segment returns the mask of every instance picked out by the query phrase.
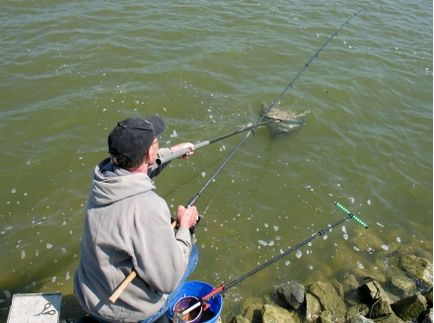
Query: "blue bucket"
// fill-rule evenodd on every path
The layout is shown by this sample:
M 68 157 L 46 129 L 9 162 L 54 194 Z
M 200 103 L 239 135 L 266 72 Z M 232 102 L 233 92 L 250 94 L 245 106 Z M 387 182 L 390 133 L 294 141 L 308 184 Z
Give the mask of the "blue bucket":
M 188 281 L 183 284 L 181 289 L 175 298 L 175 304 L 182 298 L 189 296 L 201 298 L 209 293 L 213 290 L 213 286 L 207 283 L 199 281 Z M 209 323 L 216 322 L 220 316 L 223 305 L 223 298 L 221 294 L 219 294 L 214 297 L 207 302 L 210 306 L 207 310 L 202 313 L 202 319 L 198 322 L 205 323 Z M 173 307 L 168 310 L 169 317 L 173 317 Z

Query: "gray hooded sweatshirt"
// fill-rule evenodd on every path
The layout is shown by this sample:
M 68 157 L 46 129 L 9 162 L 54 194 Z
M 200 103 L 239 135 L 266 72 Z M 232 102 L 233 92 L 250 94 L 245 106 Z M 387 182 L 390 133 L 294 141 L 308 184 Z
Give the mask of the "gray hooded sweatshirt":
M 155 187 L 146 173 L 133 173 L 114 167 L 109 160 L 105 160 L 95 168 L 90 194 L 85 214 L 85 221 L 81 243 L 80 263 L 75 276 L 75 294 L 83 309 L 95 317 L 111 322 L 135 322 L 145 319 L 160 309 L 169 294 L 175 289 L 185 270 L 191 249 L 191 237 L 188 229 L 180 228 L 175 234 L 170 224 L 171 214 L 165 201 L 154 192 Z M 115 289 L 130 272 L 133 267 L 138 275 L 121 295 L 114 305 L 108 299 Z

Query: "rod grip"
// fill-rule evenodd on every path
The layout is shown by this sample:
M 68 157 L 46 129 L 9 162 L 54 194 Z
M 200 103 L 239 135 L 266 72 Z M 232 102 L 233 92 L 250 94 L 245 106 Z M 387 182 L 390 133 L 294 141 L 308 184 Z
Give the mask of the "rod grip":
M 366 229 L 368 228 L 368 224 L 365 222 L 359 217 L 350 211 L 348 209 L 338 202 L 335 202 L 335 206 L 341 210 L 345 213 L 346 213 L 348 217 L 349 217 L 358 224 L 365 228 Z
M 126 275 L 126 277 L 116 289 L 113 293 L 109 298 L 109 300 L 111 303 L 115 303 L 116 301 L 127 287 L 137 275 L 136 271 L 133 269 L 127 277 Z
M 190 148 L 185 148 L 174 152 L 172 152 L 166 155 L 156 159 L 156 163 L 159 165 L 164 164 L 176 158 L 183 156 L 191 151 Z M 194 150 L 201 148 L 210 144 L 210 140 L 207 140 L 194 144 Z
M 159 165 L 164 164 L 174 159 L 182 156 L 190 152 L 190 148 L 185 148 L 174 152 L 172 152 L 162 157 L 158 158 L 157 157 L 156 163 Z

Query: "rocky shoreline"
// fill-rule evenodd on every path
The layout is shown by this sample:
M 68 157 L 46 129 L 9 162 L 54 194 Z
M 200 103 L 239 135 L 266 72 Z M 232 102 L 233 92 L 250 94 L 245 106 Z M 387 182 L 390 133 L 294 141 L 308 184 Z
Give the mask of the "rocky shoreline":
M 238 314 L 232 318 L 231 323 L 238 323 L 285 322 L 290 323 L 313 322 L 325 323 L 338 322 L 358 323 L 371 322 L 415 322 L 426 323 L 433 322 L 433 304 L 432 300 L 433 280 L 433 266 L 429 259 L 410 253 L 404 248 L 400 250 L 396 250 L 383 258 L 383 262 L 387 264 L 380 273 L 371 272 L 366 270 L 349 273 L 342 273 L 339 281 L 320 281 L 304 285 L 294 281 L 277 286 L 272 294 L 261 299 L 255 298 L 247 299 L 243 304 Z

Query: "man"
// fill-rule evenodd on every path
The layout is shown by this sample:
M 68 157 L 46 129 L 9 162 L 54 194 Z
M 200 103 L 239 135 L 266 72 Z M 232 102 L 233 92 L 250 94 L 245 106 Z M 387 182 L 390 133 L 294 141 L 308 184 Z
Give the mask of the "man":
M 162 170 L 154 167 L 159 152 L 176 151 L 189 146 L 193 152 L 194 146 L 190 143 L 179 144 L 168 149 L 159 151 L 158 136 L 164 131 L 165 125 L 160 117 L 150 116 L 145 118 L 130 118 L 118 123 L 108 137 L 108 146 L 111 157 L 104 160 L 95 168 L 88 202 L 85 213 L 85 221 L 81 243 L 81 257 L 74 284 L 76 297 L 84 310 L 98 320 L 113 322 L 153 322 L 163 317 L 176 288 L 180 288 L 182 283 L 194 268 L 197 262 L 197 249 L 192 243 L 189 229 L 197 223 L 198 213 L 195 207 L 187 208 L 179 206 L 177 210 L 177 221 L 179 229 L 175 232 L 171 226 L 171 214 L 166 202 L 155 193 L 150 177 Z M 113 305 L 108 298 L 133 268 L 137 272 L 137 276 Z M 147 173 L 152 168 L 152 173 Z

